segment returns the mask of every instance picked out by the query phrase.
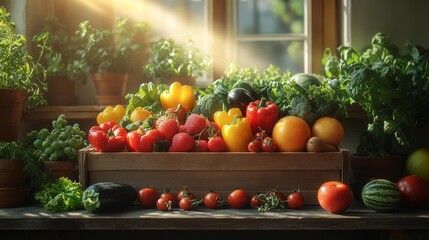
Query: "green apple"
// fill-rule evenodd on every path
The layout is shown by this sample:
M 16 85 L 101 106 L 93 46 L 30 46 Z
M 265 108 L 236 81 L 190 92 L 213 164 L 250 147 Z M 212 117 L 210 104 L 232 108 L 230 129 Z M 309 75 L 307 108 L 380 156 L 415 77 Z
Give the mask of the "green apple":
M 423 178 L 427 181 L 429 182 L 429 149 L 427 148 L 420 148 L 415 150 L 408 156 L 408 157 L 406 161 L 405 170 L 405 174 L 408 175 L 417 175 Z

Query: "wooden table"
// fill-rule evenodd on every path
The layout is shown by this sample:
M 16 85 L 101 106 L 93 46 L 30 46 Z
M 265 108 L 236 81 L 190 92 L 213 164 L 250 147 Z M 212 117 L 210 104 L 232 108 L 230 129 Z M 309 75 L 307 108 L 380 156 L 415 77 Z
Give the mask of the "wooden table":
M 275 233 L 287 234 L 289 236 L 317 238 L 319 237 L 333 239 L 393 239 L 429 239 L 429 209 L 409 211 L 403 208 L 391 213 L 378 213 L 365 208 L 358 203 L 342 214 L 331 214 L 324 211 L 319 206 L 307 206 L 301 210 L 282 209 L 266 212 L 259 212 L 254 209 L 246 209 L 238 210 L 226 208 L 215 210 L 200 207 L 192 211 L 183 211 L 179 209 L 164 212 L 154 209 L 143 209 L 138 206 L 131 207 L 125 211 L 109 214 L 92 214 L 83 210 L 59 213 L 50 212 L 43 209 L 39 206 L 29 206 L 17 208 L 0 209 L 0 236 L 4 236 L 4 233 L 13 233 L 14 237 L 19 233 L 23 237 L 31 236 L 34 240 L 39 234 L 41 238 L 47 239 L 46 234 L 52 239 L 56 236 L 60 239 L 80 239 L 84 236 L 98 236 L 103 235 L 111 237 L 115 236 L 120 237 L 128 236 L 133 237 L 141 236 L 147 233 L 156 233 L 160 236 L 178 236 L 184 234 L 202 239 L 223 239 L 236 236 L 249 236 L 245 239 L 250 239 L 270 236 Z

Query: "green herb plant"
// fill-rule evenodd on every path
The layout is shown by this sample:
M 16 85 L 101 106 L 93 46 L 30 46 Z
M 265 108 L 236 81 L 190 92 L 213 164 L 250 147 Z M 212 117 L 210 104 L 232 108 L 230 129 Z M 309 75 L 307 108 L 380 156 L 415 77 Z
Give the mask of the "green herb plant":
M 60 114 L 57 119 L 52 122 L 52 129 L 50 130 L 44 128 L 38 131 L 36 129 L 29 134 L 35 136 L 33 144 L 36 149 L 35 154 L 40 161 L 55 161 L 76 160 L 78 156 L 78 150 L 87 146 L 87 141 L 85 137 L 86 133 L 80 129 L 80 127 L 78 123 L 71 125 L 67 122 L 65 114 Z
M 127 72 L 140 65 L 137 58 L 140 51 L 144 46 L 136 41 L 137 35 L 145 33 L 150 29 L 148 24 L 143 23 L 143 22 L 130 25 L 127 19 L 122 19 L 118 18 L 114 27 L 103 29 L 94 27 L 89 21 L 84 21 L 80 23 L 78 29 L 72 39 L 77 46 L 76 56 L 77 60 L 72 63 L 83 68 L 83 72 L 95 73 L 116 72 Z
M 46 23 L 43 29 L 44 33 L 48 34 L 49 38 L 48 37 L 44 58 L 44 63 L 48 77 L 59 76 L 78 81 L 82 83 L 86 83 L 86 78 L 83 74 L 85 73 L 86 66 L 83 62 L 79 61 L 76 55 L 78 45 L 76 40 L 77 38 L 72 37 L 68 32 L 67 26 L 63 25 L 55 16 L 50 16 L 46 19 Z
M 26 185 L 30 191 L 34 191 L 38 189 L 46 183 L 50 182 L 50 178 L 49 173 L 45 172 L 43 167 L 37 159 L 34 154 L 34 147 L 27 145 L 27 143 L 24 139 L 27 137 L 24 137 L 23 141 L 0 142 L 0 159 L 19 159 L 24 161 L 24 171 L 26 174 Z
M 407 129 L 423 127 L 429 123 L 429 72 L 429 54 L 428 50 L 408 42 L 404 45 L 408 53 L 400 55 L 397 47 L 390 42 L 390 38 L 382 33 L 376 33 L 372 38 L 369 48 L 360 51 L 348 46 L 338 46 L 339 58 L 332 53 L 330 49 L 326 49 L 322 62 L 325 68 L 325 75 L 335 82 L 341 95 L 345 94 L 349 97 L 343 101 L 350 103 L 355 103 L 361 106 L 366 115 L 367 127 L 360 137 L 360 142 L 357 149 L 357 155 L 370 156 L 387 156 L 397 154 L 404 148 L 410 147 L 410 139 L 407 133 Z
M 212 59 L 195 46 L 192 40 L 190 38 L 185 44 L 181 44 L 176 41 L 177 40 L 162 38 L 152 43 L 149 48 L 150 54 L 149 62 L 143 66 L 143 73 L 151 80 L 155 82 L 166 83 L 166 82 L 170 76 L 175 76 L 184 75 L 196 77 L 203 75 L 204 71 L 212 69 Z
M 56 182 L 45 184 L 41 190 L 35 194 L 35 199 L 40 202 L 44 209 L 56 212 L 73 211 L 71 210 L 83 209 L 82 201 L 82 197 L 84 190 L 81 184 L 78 182 L 71 181 L 70 179 L 64 177 L 60 177 Z
M 22 35 L 15 33 L 15 25 L 11 20 L 10 12 L 9 14 L 3 5 L 0 9 L 0 51 L 1 55 L 0 60 L 0 88 L 9 89 L 23 90 L 27 92 L 27 106 L 32 107 L 38 105 L 44 105 L 47 103 L 40 90 L 47 90 L 46 75 L 46 71 L 40 62 L 46 49 L 48 34 L 44 33 L 39 35 L 34 36 L 33 41 L 37 43 L 37 46 L 40 51 L 35 59 L 28 51 L 26 44 L 26 38 Z

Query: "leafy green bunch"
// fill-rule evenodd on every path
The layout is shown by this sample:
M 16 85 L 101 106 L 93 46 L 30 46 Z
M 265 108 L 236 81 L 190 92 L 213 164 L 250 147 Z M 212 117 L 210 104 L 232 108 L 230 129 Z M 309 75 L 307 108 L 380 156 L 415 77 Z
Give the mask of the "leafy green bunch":
M 40 51 L 37 58 L 35 60 L 28 51 L 26 45 L 26 38 L 22 35 L 15 33 L 15 24 L 11 21 L 11 17 L 3 5 L 0 9 L 0 51 L 1 55 L 0 60 L 0 88 L 23 90 L 27 92 L 27 106 L 30 107 L 38 105 L 44 105 L 47 103 L 39 89 L 47 90 L 46 75 L 46 71 L 40 62 L 46 48 L 48 37 L 46 33 L 34 36 L 33 41 L 37 42 L 37 46 Z
M 45 184 L 41 190 L 35 194 L 35 199 L 39 201 L 46 210 L 54 211 L 57 212 L 70 211 L 83 208 L 82 201 L 82 197 L 84 190 L 82 186 L 79 182 L 74 182 L 69 179 L 64 177 L 60 177 L 56 182 Z
M 42 161 L 49 160 L 49 161 L 64 160 L 76 160 L 77 156 L 78 150 L 87 146 L 87 142 L 85 137 L 86 133 L 80 129 L 80 125 L 76 123 L 71 126 L 66 119 L 66 115 L 62 114 L 52 122 L 52 128 L 50 132 L 46 127 L 38 131 L 35 130 L 30 133 L 34 141 L 34 146 L 36 149 L 35 154 L 41 162 Z
M 366 113 L 367 129 L 361 134 L 360 143 L 357 150 L 357 154 L 371 156 L 382 156 L 397 154 L 399 147 L 410 147 L 410 141 L 407 135 L 407 129 L 425 126 L 429 121 L 429 111 L 427 107 L 429 103 L 429 51 L 421 47 L 407 42 L 405 46 L 408 52 L 404 55 L 400 55 L 397 47 L 390 42 L 390 38 L 382 33 L 377 33 L 373 37 L 368 48 L 360 52 L 350 46 L 339 46 L 340 57 L 334 56 L 329 49 L 325 51 L 325 55 L 322 61 L 325 67 L 325 75 L 334 81 L 338 81 L 341 90 L 347 94 L 350 102 L 359 104 Z

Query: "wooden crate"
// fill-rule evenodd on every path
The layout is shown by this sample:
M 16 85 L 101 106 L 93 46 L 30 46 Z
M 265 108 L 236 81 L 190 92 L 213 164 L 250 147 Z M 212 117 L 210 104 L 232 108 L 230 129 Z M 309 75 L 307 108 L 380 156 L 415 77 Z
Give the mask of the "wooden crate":
M 138 189 L 148 186 L 153 186 L 160 194 L 167 188 L 176 193 L 186 185 L 197 197 L 201 197 L 211 189 L 215 190 L 225 197 L 234 189 L 241 188 L 247 191 L 250 196 L 256 193 L 263 193 L 278 187 L 280 191 L 286 194 L 291 193 L 295 188 L 299 188 L 305 199 L 305 205 L 317 205 L 317 191 L 321 184 L 326 181 L 335 180 L 349 183 L 349 151 L 343 148 L 338 152 L 314 153 L 303 152 L 295 153 L 290 152 L 262 153 L 233 153 L 229 152 L 221 153 L 168 153 L 164 152 L 140 153 L 123 152 L 119 153 L 104 153 L 94 152 L 89 148 L 80 150 L 79 161 L 80 182 L 85 187 L 98 182 L 109 181 L 127 183 Z

